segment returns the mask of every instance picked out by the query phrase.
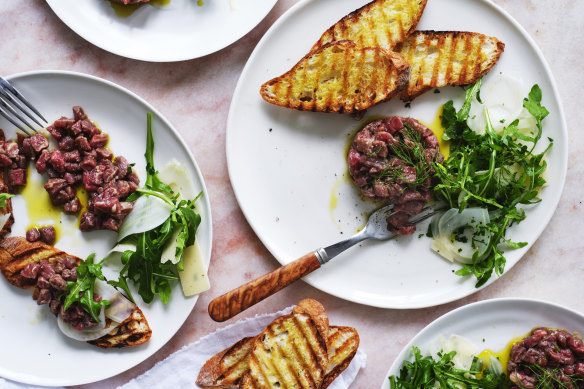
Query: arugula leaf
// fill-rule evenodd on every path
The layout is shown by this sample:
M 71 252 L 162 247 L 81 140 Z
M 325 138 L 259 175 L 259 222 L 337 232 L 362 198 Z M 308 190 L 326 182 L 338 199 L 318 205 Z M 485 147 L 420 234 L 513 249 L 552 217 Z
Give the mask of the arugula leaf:
M 7 204 L 6 200 L 7 200 L 15 196 L 14 194 L 4 193 L 0 193 L 0 208 L 3 208 L 7 206 Z
M 96 322 L 100 323 L 99 314 L 102 308 L 110 305 L 108 300 L 95 301 L 93 295 L 96 279 L 105 280 L 102 271 L 101 262 L 94 263 L 95 254 L 91 253 L 86 260 L 81 262 L 77 268 L 77 281 L 68 281 L 66 289 L 68 293 L 65 298 L 64 305 L 64 310 L 67 310 L 74 302 L 79 302 L 85 311 L 89 313 Z
M 461 109 L 457 113 L 457 119 L 459 122 L 467 120 L 469 114 L 472 101 L 476 98 L 480 103 L 480 96 L 479 94 L 482 82 L 482 78 L 479 78 L 479 80 L 470 86 L 466 91 L 465 96 L 465 100 Z

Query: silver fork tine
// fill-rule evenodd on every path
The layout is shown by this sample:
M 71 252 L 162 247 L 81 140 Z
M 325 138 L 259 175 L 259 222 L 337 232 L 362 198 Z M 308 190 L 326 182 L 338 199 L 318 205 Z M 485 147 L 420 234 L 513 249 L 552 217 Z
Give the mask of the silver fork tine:
M 30 136 L 30 133 L 24 128 L 15 121 L 5 110 L 0 107 L 0 115 L 7 119 L 7 120 L 15 126 L 26 134 Z
M 4 78 L 0 77 L 0 84 L 2 87 L 0 90 L 5 88 L 21 101 L 31 110 L 46 123 L 49 123 L 32 104 L 14 87 L 7 81 Z M 40 125 L 44 127 L 43 125 L 39 123 L 34 119 L 24 110 L 23 110 L 28 116 Z
M 42 124 L 23 106 L 19 101 L 14 99 L 11 95 L 4 90 L 5 89 L 0 88 L 0 95 L 5 99 L 13 104 L 22 112 L 42 128 L 44 128 L 43 124 Z

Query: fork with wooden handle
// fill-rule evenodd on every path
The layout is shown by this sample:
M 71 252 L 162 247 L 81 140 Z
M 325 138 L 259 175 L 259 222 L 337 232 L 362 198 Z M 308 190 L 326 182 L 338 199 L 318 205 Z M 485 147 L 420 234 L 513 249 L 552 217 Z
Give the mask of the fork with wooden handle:
M 347 249 L 364 240 L 371 238 L 384 241 L 397 235 L 393 232 L 389 231 L 387 227 L 387 218 L 392 215 L 393 205 L 389 205 L 379 209 L 372 213 L 365 227 L 360 232 L 349 238 L 333 245 L 324 248 L 320 248 L 297 259 L 271 272 L 238 287 L 212 300 L 208 307 L 210 317 L 216 321 L 224 321 L 231 318 L 317 269 Z M 437 213 L 434 207 L 425 207 L 420 214 L 411 217 L 409 222 L 415 224 L 427 219 Z

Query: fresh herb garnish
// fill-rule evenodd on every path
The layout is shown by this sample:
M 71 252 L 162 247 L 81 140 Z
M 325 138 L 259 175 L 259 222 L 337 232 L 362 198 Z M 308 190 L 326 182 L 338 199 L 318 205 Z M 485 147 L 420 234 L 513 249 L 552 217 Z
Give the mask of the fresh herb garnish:
M 524 365 L 524 368 L 532 372 L 535 378 L 535 384 L 529 388 L 540 389 L 571 389 L 579 387 L 582 383 L 584 379 L 576 374 L 566 374 L 562 367 L 552 368 L 546 367 L 542 367 L 536 364 L 530 364 L 528 365 Z M 513 384 L 520 388 L 526 388 L 528 387 L 520 382 L 517 382 Z M 519 373 L 516 372 L 510 372 L 511 375 Z
M 67 294 L 64 301 L 64 310 L 67 310 L 74 302 L 79 302 L 85 311 L 89 313 L 96 322 L 100 323 L 99 315 L 102 308 L 109 306 L 109 301 L 105 300 L 97 301 L 94 300 L 94 289 L 96 279 L 104 280 L 101 263 L 104 261 L 94 263 L 95 254 L 91 253 L 86 260 L 81 262 L 77 268 L 77 279 L 75 282 L 71 281 L 67 281 Z
M 178 272 L 183 269 L 182 259 L 185 248 L 194 244 L 196 231 L 201 221 L 201 217 L 196 211 L 195 203 L 202 193 L 193 199 L 187 200 L 181 199 L 180 193 L 175 193 L 170 186 L 161 181 L 158 176 L 153 162 L 154 142 L 152 131 L 152 115 L 148 112 L 147 121 L 147 138 L 145 155 L 147 176 L 145 185 L 130 196 L 128 201 L 132 201 L 143 195 L 157 197 L 172 207 L 169 217 L 160 226 L 148 231 L 131 235 L 123 239 L 123 242 L 132 242 L 136 244 L 136 250 L 126 250 L 122 255 L 121 260 L 123 265 L 119 280 L 109 283 L 125 290 L 130 297 L 127 279 L 131 280 L 138 285 L 138 292 L 144 301 L 148 303 L 154 300 L 155 295 L 159 295 L 162 302 L 168 303 L 171 292 L 171 283 L 179 279 Z M 176 240 L 175 261 L 162 263 L 161 259 L 163 251 L 174 239 Z
M 483 370 L 481 360 L 475 357 L 470 370 L 466 370 L 455 368 L 453 361 L 456 351 L 452 351 L 448 353 L 438 353 L 439 361 L 434 360 L 431 356 L 422 357 L 420 349 L 414 346 L 413 349 L 414 357 L 414 361 L 404 361 L 400 370 L 399 376 L 389 376 L 390 389 L 433 389 L 437 383 L 441 389 L 456 389 L 460 388 L 477 389 L 499 389 L 508 388 L 507 380 L 504 374 L 497 374 L 489 369 Z
M 420 133 L 411 127 L 408 123 L 404 123 L 404 129 L 398 143 L 392 146 L 392 151 L 396 157 L 404 163 L 404 166 L 393 166 L 389 164 L 375 176 L 374 181 L 383 181 L 389 183 L 400 180 L 414 188 L 423 184 L 430 175 L 432 168 L 432 161 L 428 161 L 423 144 L 422 138 Z M 416 171 L 414 182 L 404 174 L 404 167 L 414 167 Z
M 0 208 L 3 208 L 7 206 L 7 200 L 15 196 L 14 194 L 4 193 L 0 193 Z
M 473 263 L 462 267 L 456 274 L 461 276 L 474 275 L 477 279 L 476 287 L 483 285 L 491 276 L 494 270 L 497 275 L 503 274 L 506 261 L 501 243 L 506 243 L 506 248 L 515 249 L 526 246 L 527 242 L 513 242 L 505 237 L 507 228 L 525 219 L 525 211 L 518 205 L 530 205 L 541 201 L 538 197 L 540 188 L 547 182 L 543 176 L 547 166 L 544 157 L 552 145 L 552 140 L 544 151 L 537 153 L 533 152 L 542 134 L 542 121 L 548 114 L 547 109 L 541 105 L 541 91 L 538 85 L 534 85 L 524 103 L 524 107 L 535 117 L 537 124 L 536 134 L 526 134 L 518 130 L 518 120 L 512 121 L 499 135 L 492 127 L 487 113 L 487 127 L 484 134 L 478 134 L 472 131 L 466 123 L 469 113 L 471 101 L 479 96 L 480 80 L 466 90 L 465 102 L 460 110 L 456 111 L 451 100 L 444 105 L 442 123 L 446 130 L 443 139 L 451 141 L 449 158 L 442 163 L 435 163 L 436 177 L 439 182 L 434 188 L 436 198 L 449 204 L 450 208 L 457 208 L 461 211 L 468 207 L 480 207 L 489 209 L 490 223 L 478 227 L 477 236 L 487 233 L 479 229 L 487 229 L 492 235 L 486 252 L 480 259 L 477 251 L 473 257 Z

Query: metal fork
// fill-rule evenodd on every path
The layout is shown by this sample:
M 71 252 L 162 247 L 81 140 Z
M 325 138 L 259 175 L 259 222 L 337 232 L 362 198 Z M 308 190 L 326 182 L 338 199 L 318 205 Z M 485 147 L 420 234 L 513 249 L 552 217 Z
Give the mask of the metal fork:
M 29 136 L 29 132 L 25 127 L 27 127 L 33 131 L 38 132 L 19 112 L 20 111 L 42 128 L 45 127 L 32 115 L 35 114 L 46 123 L 49 123 L 32 104 L 15 88 L 7 81 L 4 78 L 0 77 L 0 114 L 19 129 Z M 20 124 L 24 124 L 24 127 Z M 19 124 L 18 119 L 21 123 Z
M 377 210 L 371 214 L 365 227 L 358 233 L 347 239 L 324 248 L 320 248 L 300 258 L 218 297 L 211 301 L 208 307 L 209 314 L 214 321 L 224 321 L 238 314 L 289 285 L 319 268 L 341 253 L 353 246 L 367 239 L 385 240 L 395 237 L 397 234 L 387 229 L 387 218 L 397 213 L 393 211 L 394 205 L 388 205 Z M 409 219 L 410 223 L 416 224 L 431 217 L 439 212 L 440 206 L 435 205 L 426 207 L 418 214 Z

